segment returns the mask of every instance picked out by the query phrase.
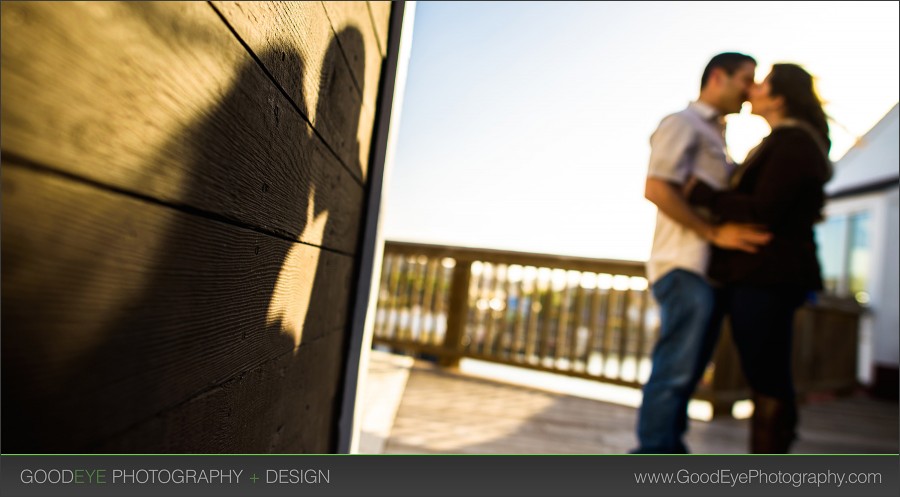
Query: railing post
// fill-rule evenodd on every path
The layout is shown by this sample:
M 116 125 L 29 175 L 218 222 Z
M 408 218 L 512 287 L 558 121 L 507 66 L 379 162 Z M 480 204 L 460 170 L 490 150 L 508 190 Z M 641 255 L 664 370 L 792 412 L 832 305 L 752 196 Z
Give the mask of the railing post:
M 443 346 L 447 353 L 440 360 L 440 365 L 449 368 L 454 368 L 458 367 L 463 348 L 462 339 L 465 333 L 465 329 L 468 313 L 468 305 L 471 269 L 472 261 L 457 259 L 452 278 L 447 328 Z

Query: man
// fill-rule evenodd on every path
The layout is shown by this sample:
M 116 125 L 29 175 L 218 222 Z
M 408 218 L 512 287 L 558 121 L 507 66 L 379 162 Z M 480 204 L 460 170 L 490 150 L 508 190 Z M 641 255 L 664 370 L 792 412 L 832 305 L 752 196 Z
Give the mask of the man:
M 694 176 L 719 189 L 725 189 L 735 167 L 726 155 L 724 137 L 724 115 L 739 112 L 754 81 L 756 61 L 741 53 L 722 53 L 712 58 L 702 74 L 700 96 L 684 110 L 664 118 L 651 138 L 651 152 L 644 196 L 658 207 L 657 223 L 650 257 L 647 264 L 647 274 L 660 309 L 661 323 L 660 338 L 653 351 L 651 375 L 643 390 L 643 401 L 638 418 L 637 431 L 640 445 L 634 453 L 688 453 L 682 438 L 687 428 L 687 405 L 712 351 L 714 334 L 707 333 L 714 307 L 714 291 L 704 276 L 711 243 L 724 248 L 755 252 L 757 247 L 768 242 L 770 236 L 749 226 L 734 224 L 714 225 L 708 221 L 708 215 L 689 206 L 683 194 L 683 186 Z

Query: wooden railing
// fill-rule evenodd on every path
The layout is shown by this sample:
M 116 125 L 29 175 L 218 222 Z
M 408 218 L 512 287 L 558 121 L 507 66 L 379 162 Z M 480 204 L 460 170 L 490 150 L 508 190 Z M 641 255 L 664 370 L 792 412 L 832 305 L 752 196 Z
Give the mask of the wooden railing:
M 650 375 L 650 355 L 659 333 L 658 308 L 649 290 L 642 262 L 606 260 L 394 242 L 387 242 L 385 246 L 373 345 L 435 359 L 445 366 L 454 366 L 464 357 L 593 379 L 612 384 L 640 387 Z M 847 389 L 855 385 L 858 308 L 844 303 L 829 302 L 806 306 L 798 314 L 795 341 L 795 378 L 799 391 Z M 712 402 L 716 413 L 730 412 L 732 402 L 749 397 L 726 326 L 720 346 L 695 396 Z

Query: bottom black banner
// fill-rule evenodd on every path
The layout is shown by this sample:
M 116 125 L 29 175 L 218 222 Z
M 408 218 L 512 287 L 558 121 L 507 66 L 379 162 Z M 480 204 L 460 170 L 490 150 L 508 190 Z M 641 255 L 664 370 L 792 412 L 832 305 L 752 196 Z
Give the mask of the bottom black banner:
M 0 458 L 3 496 L 247 496 L 534 496 L 727 496 L 897 496 L 900 455 L 851 455 L 829 456 L 800 455 L 774 456 L 698 455 L 678 456 L 614 455 L 370 455 L 5 455 Z

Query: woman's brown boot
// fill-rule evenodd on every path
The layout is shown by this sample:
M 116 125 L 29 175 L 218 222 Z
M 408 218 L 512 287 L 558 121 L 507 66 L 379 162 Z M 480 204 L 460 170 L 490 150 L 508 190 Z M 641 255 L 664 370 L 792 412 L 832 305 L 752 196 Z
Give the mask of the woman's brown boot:
M 755 393 L 753 397 L 754 409 L 751 425 L 750 452 L 756 454 L 779 454 L 788 453 L 790 446 L 796 438 L 795 430 L 797 422 L 796 404 L 792 401 L 786 400 Z

